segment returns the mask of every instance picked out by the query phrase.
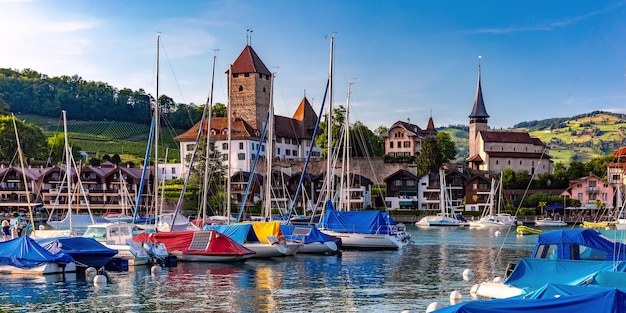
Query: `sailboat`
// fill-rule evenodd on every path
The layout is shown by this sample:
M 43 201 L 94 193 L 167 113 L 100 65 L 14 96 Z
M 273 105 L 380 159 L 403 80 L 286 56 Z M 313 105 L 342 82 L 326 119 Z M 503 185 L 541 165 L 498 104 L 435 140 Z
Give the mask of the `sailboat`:
M 143 232 L 132 237 L 134 241 L 152 245 L 163 244 L 168 251 L 182 261 L 219 262 L 237 261 L 255 254 L 252 250 L 246 248 L 225 235 L 213 230 L 202 230 L 180 214 L 185 189 L 189 180 L 190 170 L 187 176 L 175 211 L 166 219 L 163 215 L 159 216 L 156 232 L 152 233 Z M 160 34 L 157 38 L 157 95 L 154 110 L 154 122 L 155 127 L 154 138 L 158 137 L 158 126 L 160 118 L 158 102 L 158 91 L 159 57 Z M 203 129 L 203 124 L 207 119 L 207 108 L 211 102 L 211 96 L 205 105 L 196 140 L 197 148 Z M 155 179 L 154 206 L 157 213 L 158 199 L 158 173 L 155 172 Z M 195 150 L 190 161 L 190 166 L 194 164 Z M 215 68 L 215 57 L 212 66 Z M 159 169 L 155 164 L 156 172 Z M 206 136 L 210 134 L 209 128 Z M 155 146 L 155 151 L 159 150 Z
M 100 217 L 93 216 L 89 207 L 89 203 L 85 197 L 86 192 L 81 183 L 79 172 L 75 165 L 71 148 L 69 145 L 67 130 L 67 123 L 66 112 L 64 109 L 62 112 L 64 130 L 65 146 L 65 173 L 67 193 L 67 212 L 65 217 L 61 220 L 55 221 L 51 219 L 54 214 L 51 213 L 47 224 L 54 228 L 54 230 L 48 231 L 37 231 L 37 237 L 47 237 L 70 236 L 82 233 L 86 230 L 87 226 L 91 224 L 109 222 L 105 219 Z M 75 193 L 80 189 L 80 194 L 82 194 L 87 205 L 88 214 L 82 214 L 74 213 L 72 207 Z M 74 185 L 72 181 L 73 171 L 76 175 L 78 184 Z M 59 188 L 60 192 L 63 188 Z M 54 207 L 52 211 L 54 212 Z
M 439 204 L 441 211 L 438 215 L 425 216 L 414 224 L 419 227 L 440 226 L 468 226 L 469 224 L 465 219 L 461 217 L 456 215 L 453 208 L 449 204 L 447 200 L 447 188 L 445 180 L 445 173 L 442 167 L 439 172 L 440 189 Z
M 334 34 L 330 39 L 330 60 L 328 86 L 328 95 L 329 103 L 327 129 L 328 140 L 326 178 L 325 187 L 326 199 L 318 226 L 319 230 L 325 234 L 341 239 L 342 248 L 351 249 L 374 250 L 396 250 L 408 245 L 408 238 L 401 228 L 395 224 L 387 212 L 373 211 L 339 211 L 335 209 L 332 201 L 334 180 L 332 156 L 332 134 L 333 74 L 333 60 Z
M 495 180 L 492 178 L 491 191 L 489 198 L 489 210 L 485 210 L 482 217 L 476 221 L 470 221 L 470 228 L 504 228 L 513 226 L 517 226 L 518 222 L 515 216 L 505 213 L 500 213 L 500 209 L 502 197 L 501 195 L 502 191 L 502 180 L 500 180 L 497 187 L 495 185 Z M 497 211 L 496 208 L 496 189 L 498 192 Z

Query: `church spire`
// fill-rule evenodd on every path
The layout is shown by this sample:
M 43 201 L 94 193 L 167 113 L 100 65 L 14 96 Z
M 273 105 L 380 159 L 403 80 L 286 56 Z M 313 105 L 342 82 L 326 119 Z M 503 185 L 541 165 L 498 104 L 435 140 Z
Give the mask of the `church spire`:
M 489 116 L 487 112 L 485 107 L 482 93 L 481 82 L 481 73 L 480 62 L 481 56 L 479 56 L 478 75 L 478 80 L 476 94 L 471 114 L 469 116 L 471 120 L 481 120 L 485 122 Z

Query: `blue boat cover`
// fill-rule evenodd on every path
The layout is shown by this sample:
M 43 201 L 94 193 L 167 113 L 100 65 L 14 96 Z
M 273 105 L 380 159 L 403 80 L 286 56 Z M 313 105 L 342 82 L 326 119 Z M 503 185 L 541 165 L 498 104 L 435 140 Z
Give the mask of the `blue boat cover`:
M 335 210 L 330 199 L 326 204 L 326 210 L 319 223 L 318 228 L 331 230 L 338 232 L 350 232 L 368 234 L 390 234 L 391 232 L 390 226 L 395 225 L 389 214 L 385 214 L 379 211 L 339 211 Z
M 58 253 L 52 253 L 44 248 L 28 236 L 24 236 L 5 242 L 0 242 L 0 264 L 10 265 L 20 268 L 30 268 L 42 265 L 43 263 L 56 262 L 67 264 L 72 262 L 73 260 L 71 256 L 62 252 Z
M 576 229 L 572 230 L 561 230 L 544 233 L 539 235 L 537 243 L 531 257 L 538 257 L 541 246 L 551 245 L 555 245 L 556 249 L 552 258 L 561 259 L 601 259 L 609 261 L 612 260 L 626 260 L 626 245 L 612 240 L 593 229 Z M 592 249 L 581 248 L 581 246 L 587 247 Z
M 56 253 L 63 252 L 69 254 L 75 261 L 77 265 L 82 266 L 99 268 L 103 266 L 114 256 L 118 253 L 118 250 L 111 249 L 105 246 L 93 238 L 79 237 L 58 237 L 54 238 L 42 238 L 35 241 L 51 253 Z
M 318 242 L 323 243 L 331 241 L 335 241 L 331 237 L 323 233 L 316 227 L 312 225 L 311 226 L 307 225 L 282 225 L 280 226 L 282 234 L 288 239 L 298 240 L 303 239 L 297 235 L 293 235 L 295 228 L 305 228 L 309 229 L 309 233 L 304 237 L 304 242 L 305 244 Z
M 528 292 L 539 288 L 547 283 L 556 283 L 572 285 L 583 285 L 588 284 L 601 272 L 626 272 L 626 265 L 625 261 L 619 261 L 615 262 L 611 261 L 575 260 L 560 260 L 523 258 L 519 260 L 514 269 L 505 282 L 508 285 L 523 289 Z
M 535 313 L 552 312 L 586 312 L 603 313 L 624 312 L 626 309 L 626 295 L 624 291 L 619 289 L 592 287 L 579 287 L 587 289 L 586 291 L 570 286 L 554 286 L 552 291 L 547 292 L 538 298 L 534 299 L 524 299 L 516 298 L 489 300 L 485 300 L 465 302 L 438 310 L 433 312 L 442 313 L 450 313 L 454 312 L 463 313 L 481 313 L 488 312 L 492 313 L 519 312 L 531 312 Z
M 236 242 L 240 244 L 243 244 L 247 242 L 260 242 L 254 231 L 252 231 L 252 224 L 234 224 L 232 225 L 205 225 L 202 230 L 214 230 L 229 237 Z

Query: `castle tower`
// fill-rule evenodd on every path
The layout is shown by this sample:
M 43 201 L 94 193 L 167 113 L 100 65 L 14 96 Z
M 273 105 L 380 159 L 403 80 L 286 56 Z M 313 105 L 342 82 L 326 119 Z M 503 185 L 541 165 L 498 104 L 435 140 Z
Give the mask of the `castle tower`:
M 265 121 L 269 109 L 270 101 L 271 73 L 258 56 L 250 45 L 246 46 L 232 65 L 232 72 L 231 76 L 232 80 L 229 87 L 229 102 L 232 107 L 233 115 L 241 118 L 247 122 L 255 129 L 261 130 Z
M 469 116 L 470 120 L 469 123 L 469 158 L 473 157 L 479 152 L 478 141 L 477 137 L 480 132 L 488 130 L 488 120 L 489 116 L 485 108 L 482 92 L 481 85 L 481 74 L 480 65 L 479 63 L 478 72 L 478 80 L 476 94 L 471 114 Z

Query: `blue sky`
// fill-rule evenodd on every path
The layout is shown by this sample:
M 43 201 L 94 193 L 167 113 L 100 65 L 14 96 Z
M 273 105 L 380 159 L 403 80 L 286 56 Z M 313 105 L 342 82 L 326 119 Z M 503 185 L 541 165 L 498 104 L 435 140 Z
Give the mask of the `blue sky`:
M 0 0 L 0 67 L 18 69 L 30 68 L 52 76 L 77 74 L 86 80 L 101 81 L 118 88 L 144 89 L 151 94 L 155 91 L 155 45 L 157 31 L 162 37 L 160 90 L 178 102 L 203 104 L 209 94 L 212 58 L 217 54 L 215 102 L 226 102 L 226 78 L 224 73 L 246 44 L 246 29 L 252 29 L 252 46 L 269 69 L 276 72 L 275 103 L 277 115 L 291 116 L 305 92 L 318 112 L 328 74 L 329 40 L 325 37 L 335 32 L 335 105 L 345 104 L 348 83 L 352 81 L 351 121 L 360 120 L 372 129 L 407 118 L 424 128 L 431 112 L 436 126 L 468 123 L 476 87 L 478 56 L 481 56 L 483 92 L 491 128 L 510 127 L 519 122 L 557 117 L 567 117 L 596 110 L 626 113 L 626 2 L 620 1 L 355 1 L 304 0 L 298 1 L 140 1 Z

